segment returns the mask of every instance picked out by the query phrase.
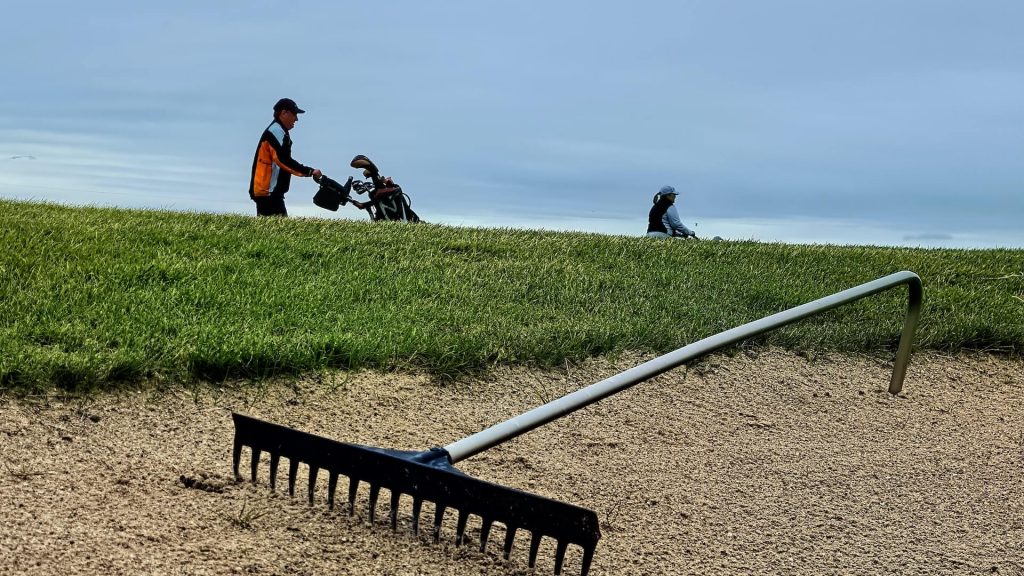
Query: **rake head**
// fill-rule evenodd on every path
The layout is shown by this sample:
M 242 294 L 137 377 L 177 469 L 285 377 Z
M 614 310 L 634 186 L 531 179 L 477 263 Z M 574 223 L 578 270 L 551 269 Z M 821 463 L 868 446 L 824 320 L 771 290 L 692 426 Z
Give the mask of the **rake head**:
M 556 540 L 555 574 L 560 575 L 568 544 L 575 544 L 582 548 L 581 576 L 587 576 L 600 533 L 596 513 L 590 510 L 514 489 L 482 481 L 461 472 L 452 465 L 445 450 L 437 447 L 421 452 L 391 450 L 339 442 L 240 414 L 233 413 L 235 433 L 233 452 L 233 467 L 236 478 L 240 478 L 239 468 L 243 446 L 251 448 L 251 481 L 256 482 L 261 453 L 266 452 L 270 455 L 270 487 L 275 490 L 278 466 L 282 456 L 289 460 L 288 483 L 289 494 L 294 495 L 296 473 L 300 462 L 308 465 L 308 499 L 312 505 L 318 473 L 321 469 L 329 473 L 327 503 L 333 509 L 338 476 L 349 478 L 348 497 L 349 509 L 352 514 L 359 484 L 364 481 L 369 487 L 369 521 L 374 522 L 377 499 L 382 488 L 390 492 L 390 521 L 392 529 L 397 529 L 398 506 L 402 494 L 412 498 L 412 531 L 418 534 L 423 501 L 432 502 L 435 508 L 432 531 L 435 542 L 439 541 L 441 524 L 446 510 L 454 509 L 458 516 L 455 542 L 461 546 L 469 515 L 481 518 L 480 551 L 485 551 L 490 530 L 495 521 L 506 527 L 503 551 L 505 560 L 509 558 L 516 532 L 523 529 L 531 533 L 529 565 L 533 569 L 542 538 L 546 536 Z

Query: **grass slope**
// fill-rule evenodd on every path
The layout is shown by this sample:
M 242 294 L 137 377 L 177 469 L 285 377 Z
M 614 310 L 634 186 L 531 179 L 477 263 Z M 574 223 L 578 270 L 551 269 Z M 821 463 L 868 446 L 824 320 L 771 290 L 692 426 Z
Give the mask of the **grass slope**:
M 567 359 L 628 350 L 666 352 L 717 332 L 900 270 L 913 270 L 923 278 L 925 300 L 917 341 L 920 347 L 945 350 L 986 349 L 1012 354 L 1024 352 L 1024 250 L 955 250 L 772 244 L 722 241 L 681 242 L 586 234 L 300 219 L 257 219 L 239 216 L 67 207 L 0 200 L 0 390 L 56 386 L 74 390 L 134 385 L 149 379 L 214 379 L 296 373 L 328 367 L 415 367 L 449 375 L 498 363 L 555 364 Z M 892 290 L 762 336 L 758 341 L 792 347 L 871 353 L 894 348 L 906 306 L 906 290 Z

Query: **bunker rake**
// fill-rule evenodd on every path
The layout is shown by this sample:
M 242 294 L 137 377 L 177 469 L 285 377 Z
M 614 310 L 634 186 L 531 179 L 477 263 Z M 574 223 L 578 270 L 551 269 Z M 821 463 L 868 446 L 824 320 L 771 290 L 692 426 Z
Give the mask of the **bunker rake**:
M 899 394 L 909 361 L 914 331 L 920 314 L 922 289 L 918 275 L 905 270 L 708 337 L 543 405 L 446 446 L 418 452 L 386 449 L 340 442 L 234 413 L 233 470 L 238 479 L 243 446 L 251 449 L 251 480 L 255 483 L 262 452 L 270 454 L 269 483 L 275 490 L 280 457 L 288 458 L 288 491 L 293 497 L 299 463 L 308 465 L 308 498 L 311 505 L 320 469 L 328 472 L 327 504 L 333 510 L 339 476 L 348 477 L 348 507 L 351 515 L 360 482 L 369 485 L 369 522 L 373 523 L 381 488 L 390 491 L 390 525 L 396 530 L 401 495 L 412 498 L 412 532 L 418 533 L 423 502 L 434 503 L 432 533 L 435 542 L 439 541 L 443 516 L 449 508 L 457 511 L 456 545 L 462 545 L 469 516 L 481 519 L 480 550 L 485 551 L 491 528 L 496 521 L 505 526 L 503 557 L 508 560 L 517 532 L 530 531 L 529 566 L 533 569 L 543 537 L 556 540 L 554 574 L 561 574 L 567 548 L 571 544 L 582 547 L 581 576 L 588 575 L 601 532 L 595 511 L 473 478 L 453 467 L 455 463 L 675 367 L 742 340 L 902 284 L 908 284 L 909 302 L 888 392 Z

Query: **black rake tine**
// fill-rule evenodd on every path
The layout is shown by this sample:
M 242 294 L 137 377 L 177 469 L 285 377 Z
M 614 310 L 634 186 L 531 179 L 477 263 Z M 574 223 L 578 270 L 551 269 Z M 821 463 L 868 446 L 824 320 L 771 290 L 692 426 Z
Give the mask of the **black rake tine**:
M 590 547 L 585 547 L 581 565 L 581 576 L 587 576 L 593 559 L 594 553 L 594 548 Z
M 369 521 L 372 527 L 375 517 L 375 510 L 380 490 L 380 485 L 370 485 L 369 502 Z
M 328 507 L 330 511 L 334 509 L 335 494 L 337 485 L 338 477 L 338 472 L 331 471 L 329 475 L 328 490 Z
M 310 466 L 308 484 L 308 501 L 310 506 L 314 503 L 314 499 L 315 487 L 319 468 L 314 466 Z
M 348 493 L 348 498 L 349 512 L 350 516 L 354 514 L 355 509 L 354 506 L 359 484 L 359 480 L 354 477 L 350 477 Z
M 529 553 L 528 567 L 531 568 L 535 567 L 537 555 L 538 553 L 542 535 L 538 531 L 534 531 L 531 537 L 531 541 Z
M 271 453 L 270 464 L 269 480 L 271 491 L 276 491 L 276 479 L 279 463 L 280 457 L 280 453 Z
M 555 561 L 555 568 L 554 572 L 555 576 L 560 576 L 568 544 L 569 543 L 563 540 L 559 540 L 557 543 Z
M 506 527 L 506 531 L 503 548 L 503 556 L 505 560 L 509 559 L 513 546 L 515 535 L 517 528 L 513 526 L 508 526 L 510 527 Z
M 253 449 L 251 456 L 251 483 L 257 483 L 257 474 L 258 468 L 261 452 L 261 450 L 257 449 Z
M 456 545 L 457 547 L 462 545 L 464 538 L 465 529 L 468 521 L 469 513 L 460 509 L 459 511 L 456 534 Z
M 289 460 L 288 485 L 288 490 L 290 496 L 294 497 L 295 491 L 295 485 L 298 467 L 299 463 L 297 459 L 291 457 Z
M 390 516 L 390 524 L 393 531 L 397 529 L 398 508 L 401 494 L 395 490 L 391 492 L 389 516 Z
M 240 437 L 236 435 L 233 445 L 232 464 L 234 476 L 236 480 L 240 480 L 240 462 L 243 443 Z
M 481 553 L 485 552 L 487 543 L 492 525 L 493 521 L 489 519 L 483 519 L 482 524 L 480 536 L 480 551 Z
M 435 509 L 433 528 L 433 535 L 434 543 L 439 543 L 441 525 L 446 508 L 444 504 L 437 503 Z
M 414 497 L 413 503 L 412 520 L 412 531 L 414 535 L 418 535 L 419 531 L 419 517 L 420 517 L 423 500 L 419 498 Z

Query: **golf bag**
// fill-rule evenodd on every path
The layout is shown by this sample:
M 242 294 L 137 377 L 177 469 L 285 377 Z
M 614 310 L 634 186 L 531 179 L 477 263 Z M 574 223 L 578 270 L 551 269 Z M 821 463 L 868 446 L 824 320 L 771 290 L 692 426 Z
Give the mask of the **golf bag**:
M 391 177 L 382 177 L 374 163 L 363 155 L 358 155 L 350 162 L 351 168 L 363 168 L 363 176 L 368 179 L 364 181 L 349 177 L 344 185 L 324 176 L 315 178 L 320 187 L 313 199 L 315 205 L 335 212 L 342 205 L 351 203 L 358 208 L 366 210 L 373 221 L 381 220 L 404 221 L 416 223 L 421 221 L 418 215 L 412 210 L 410 199 Z M 369 201 L 363 202 L 353 199 L 350 194 L 353 190 L 358 194 L 367 194 Z

